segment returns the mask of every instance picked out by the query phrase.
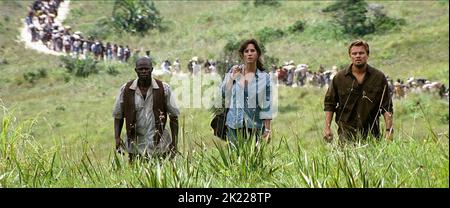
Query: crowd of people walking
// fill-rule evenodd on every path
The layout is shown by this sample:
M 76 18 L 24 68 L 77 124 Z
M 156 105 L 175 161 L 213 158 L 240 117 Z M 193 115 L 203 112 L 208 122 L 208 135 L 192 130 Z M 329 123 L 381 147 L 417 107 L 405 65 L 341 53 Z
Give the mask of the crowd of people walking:
M 131 56 L 131 48 L 127 45 L 119 44 L 107 42 L 106 44 L 100 40 L 91 36 L 85 37 L 81 31 L 77 31 L 73 32 L 71 26 L 64 26 L 57 22 L 55 20 L 58 15 L 58 9 L 60 5 L 65 0 L 35 0 L 31 5 L 27 15 L 25 19 L 28 29 L 31 34 L 31 41 L 36 42 L 40 41 L 51 50 L 58 52 L 62 52 L 75 58 L 85 59 L 89 56 L 97 60 L 116 60 L 122 62 L 128 62 Z

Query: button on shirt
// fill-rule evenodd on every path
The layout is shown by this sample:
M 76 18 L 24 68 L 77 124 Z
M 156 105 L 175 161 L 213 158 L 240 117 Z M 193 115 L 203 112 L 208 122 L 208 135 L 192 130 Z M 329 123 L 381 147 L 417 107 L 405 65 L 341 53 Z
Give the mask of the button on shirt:
M 153 109 L 153 89 L 159 89 L 159 87 L 155 80 L 152 77 L 152 87 L 148 89 L 145 100 L 137 84 L 137 79 L 133 81 L 129 88 L 135 91 L 136 126 L 136 137 L 137 135 L 136 145 L 129 144 L 128 137 L 125 141 L 125 145 L 129 153 L 139 154 L 150 153 L 157 151 L 167 151 L 172 140 L 167 129 L 164 130 L 161 140 L 156 148 L 154 144 L 155 124 Z M 172 93 L 169 85 L 163 82 L 165 101 L 167 113 L 172 116 L 179 116 L 180 112 Z M 116 98 L 112 116 L 117 119 L 124 119 L 122 106 L 124 90 L 126 83 L 120 89 L 120 91 Z
M 230 128 L 236 129 L 245 127 L 248 128 L 263 128 L 262 120 L 268 119 L 272 119 L 272 95 L 270 74 L 257 69 L 254 78 L 248 83 L 246 87 L 239 84 L 240 79 L 243 79 L 243 76 L 239 76 L 236 80 L 231 89 L 227 91 L 225 88 L 227 83 L 231 78 L 231 72 L 227 73 L 221 87 L 222 93 L 226 99 L 225 102 L 226 106 L 229 106 L 229 110 L 227 114 L 226 125 Z

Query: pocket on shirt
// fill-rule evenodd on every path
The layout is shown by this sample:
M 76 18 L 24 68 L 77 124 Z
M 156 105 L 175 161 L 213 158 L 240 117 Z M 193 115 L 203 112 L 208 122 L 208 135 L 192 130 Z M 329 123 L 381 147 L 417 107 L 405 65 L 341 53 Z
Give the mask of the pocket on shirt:
M 363 99 L 365 103 L 370 104 L 378 104 L 381 99 L 382 91 L 382 89 L 369 89 L 363 92 Z M 384 96 L 384 98 L 387 98 L 387 96 Z

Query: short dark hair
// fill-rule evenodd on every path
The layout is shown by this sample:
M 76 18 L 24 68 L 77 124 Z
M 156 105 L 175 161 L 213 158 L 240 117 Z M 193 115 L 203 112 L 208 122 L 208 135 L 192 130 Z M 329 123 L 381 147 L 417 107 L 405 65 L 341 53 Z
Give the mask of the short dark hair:
M 348 48 L 348 52 L 350 55 L 351 48 L 355 46 L 364 46 L 364 47 L 366 51 L 367 55 L 369 55 L 370 51 L 368 43 L 362 40 L 357 40 L 353 41 L 349 46 Z
M 135 68 L 138 68 L 138 65 L 143 62 L 145 63 L 149 62 L 148 63 L 152 68 L 152 60 L 149 58 L 145 57 L 141 57 L 137 59 L 135 63 Z

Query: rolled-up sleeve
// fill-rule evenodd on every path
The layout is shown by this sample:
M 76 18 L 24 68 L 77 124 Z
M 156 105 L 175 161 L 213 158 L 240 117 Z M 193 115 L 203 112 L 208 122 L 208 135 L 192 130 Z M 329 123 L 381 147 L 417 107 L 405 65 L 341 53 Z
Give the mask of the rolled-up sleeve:
M 335 112 L 338 101 L 338 97 L 337 89 L 335 85 L 336 76 L 332 81 L 331 85 L 329 85 L 329 87 L 325 95 L 324 102 L 324 111 L 328 111 Z
M 170 116 L 174 116 L 178 117 L 180 115 L 180 111 L 175 98 L 173 95 L 173 94 L 169 85 L 165 83 L 163 83 L 164 90 L 165 95 L 166 107 L 167 111 Z
M 124 89 L 126 84 L 124 84 L 120 89 L 120 90 L 117 96 L 116 97 L 115 103 L 114 103 L 112 116 L 117 119 L 123 119 L 124 117 L 122 106 L 123 102 L 123 97 Z

